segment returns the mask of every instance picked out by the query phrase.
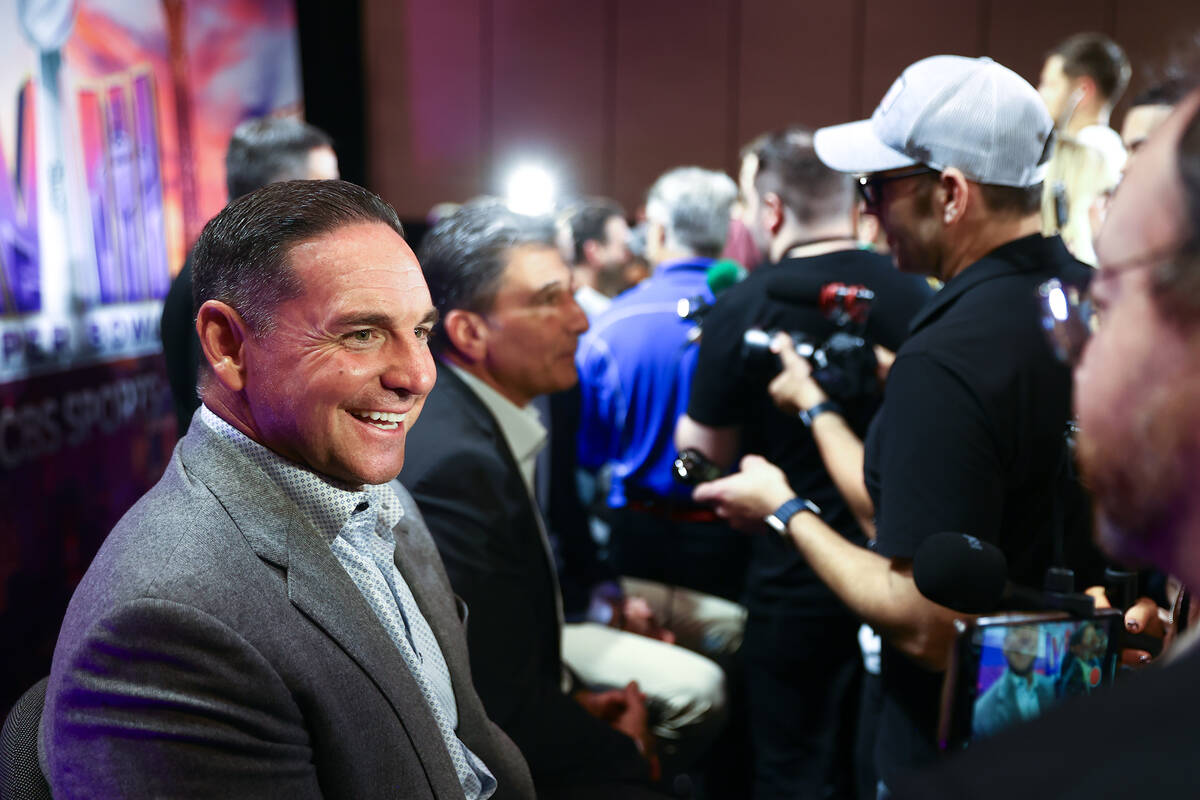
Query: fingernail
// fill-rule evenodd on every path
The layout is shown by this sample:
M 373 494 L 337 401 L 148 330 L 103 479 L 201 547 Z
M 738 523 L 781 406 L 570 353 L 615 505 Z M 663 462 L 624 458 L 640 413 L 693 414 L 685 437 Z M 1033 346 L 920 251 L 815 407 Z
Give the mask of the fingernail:
M 1126 625 L 1127 629 L 1131 632 L 1137 632 L 1139 626 L 1136 620 L 1126 620 Z

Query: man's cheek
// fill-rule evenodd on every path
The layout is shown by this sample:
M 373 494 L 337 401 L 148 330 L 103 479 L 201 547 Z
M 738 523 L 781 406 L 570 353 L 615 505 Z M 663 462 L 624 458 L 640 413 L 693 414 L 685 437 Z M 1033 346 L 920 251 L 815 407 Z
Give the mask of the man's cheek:
M 421 398 L 411 409 L 406 416 L 405 425 L 406 430 L 411 430 L 418 419 L 423 408 L 426 398 Z

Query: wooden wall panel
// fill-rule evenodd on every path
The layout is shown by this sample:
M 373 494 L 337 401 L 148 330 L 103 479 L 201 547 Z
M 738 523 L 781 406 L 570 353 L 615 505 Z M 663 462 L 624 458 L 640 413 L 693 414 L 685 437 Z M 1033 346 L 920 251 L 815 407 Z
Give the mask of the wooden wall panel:
M 1138 92 L 1161 79 L 1164 66 L 1172 51 L 1185 47 L 1189 38 L 1193 41 L 1192 48 L 1200 45 L 1200 3 L 1174 0 L 1116 0 L 1112 35 L 1129 53 L 1133 66 L 1131 85 L 1132 94 Z M 1193 58 L 1193 64 L 1200 62 L 1198 58 Z
M 608 149 L 612 120 L 608 106 L 611 76 L 608 48 L 608 30 L 611 2 L 565 3 L 558 0 L 493 0 L 492 31 L 491 109 L 492 125 L 489 189 L 501 191 L 503 178 L 512 165 L 529 159 L 543 162 L 559 175 L 563 189 L 583 194 L 611 193 L 612 162 Z
M 859 117 L 869 116 L 892 83 L 910 63 L 928 56 L 943 54 L 970 56 L 984 55 L 984 0 L 906 0 L 902 3 L 891 0 L 866 0 L 863 24 L 863 79 Z
M 983 54 L 989 56 L 1020 74 L 1037 87 L 1046 52 L 1071 35 L 1086 30 L 1093 30 L 1111 35 L 1110 29 L 1115 0 L 1097 1 L 1089 5 L 1085 15 L 1081 13 L 1083 4 L 1074 2 L 1048 2 L 1044 0 L 1006 0 L 988 3 L 987 38 Z
M 671 167 L 693 164 L 711 168 L 729 168 L 737 147 L 731 129 L 735 106 L 731 86 L 731 10 L 735 0 L 694 0 L 685 4 L 672 0 L 618 0 L 616 12 L 615 159 L 614 196 L 631 211 L 643 203 L 645 193 L 657 176 Z
M 813 127 L 846 121 L 858 114 L 858 93 L 860 86 L 861 41 L 859 37 L 861 1 L 831 3 L 820 0 L 786 3 L 775 0 L 741 0 L 737 146 L 741 146 L 762 132 L 797 123 Z
M 487 130 L 483 107 L 483 61 L 481 0 L 444 0 L 399 2 L 382 0 L 364 3 L 363 30 L 367 80 L 367 132 L 372 188 L 395 206 L 402 219 L 422 220 L 431 206 L 439 201 L 465 199 L 481 191 Z
M 585 3 L 558 0 L 362 0 L 371 183 L 408 219 L 420 219 L 433 203 L 497 190 L 506 167 L 524 157 L 542 158 L 561 173 L 568 190 L 611 195 L 635 212 L 652 180 L 668 168 L 689 163 L 735 171 L 737 149 L 758 133 L 790 123 L 829 124 L 867 116 L 903 68 L 919 58 L 939 53 L 992 56 L 1036 84 L 1044 53 L 1072 32 L 1090 29 L 1108 33 L 1129 50 L 1134 66 L 1133 92 L 1145 86 L 1150 68 L 1162 66 L 1172 39 L 1200 29 L 1200 3 L 1195 0 L 830 0 L 595 0 Z

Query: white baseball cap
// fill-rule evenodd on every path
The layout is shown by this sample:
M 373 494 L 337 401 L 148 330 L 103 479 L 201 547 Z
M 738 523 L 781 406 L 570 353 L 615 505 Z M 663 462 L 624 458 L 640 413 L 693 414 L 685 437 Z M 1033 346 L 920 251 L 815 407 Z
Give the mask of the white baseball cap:
M 1013 71 L 989 59 L 942 55 L 924 59 L 909 66 L 892 85 L 870 119 L 822 128 L 815 132 L 814 146 L 819 159 L 834 170 L 850 173 L 871 173 L 922 164 L 941 170 L 953 166 L 978 183 L 1027 188 L 1044 180 L 1054 122 L 1035 88 Z

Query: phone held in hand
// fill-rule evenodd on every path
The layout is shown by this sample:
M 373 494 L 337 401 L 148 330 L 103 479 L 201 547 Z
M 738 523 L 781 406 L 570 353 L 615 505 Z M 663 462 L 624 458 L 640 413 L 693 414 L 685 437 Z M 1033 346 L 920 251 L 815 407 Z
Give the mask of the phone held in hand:
M 970 622 L 956 620 L 958 635 L 944 684 L 938 739 L 941 748 L 955 751 L 1017 723 L 1033 719 L 1066 698 L 1103 690 L 1114 681 L 1118 659 L 1118 635 L 1124 620 L 1120 610 L 1098 608 L 1092 617 L 1082 618 L 1061 612 L 1017 613 L 983 617 Z

